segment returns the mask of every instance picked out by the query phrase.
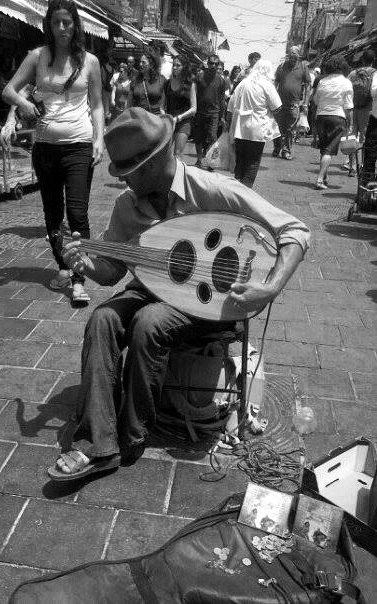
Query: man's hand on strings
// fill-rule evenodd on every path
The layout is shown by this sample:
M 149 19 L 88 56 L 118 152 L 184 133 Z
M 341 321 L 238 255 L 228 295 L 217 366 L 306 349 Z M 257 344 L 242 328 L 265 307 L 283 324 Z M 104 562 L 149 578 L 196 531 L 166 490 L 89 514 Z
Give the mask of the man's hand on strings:
M 262 310 L 266 305 L 273 301 L 279 292 L 269 283 L 250 283 L 234 282 L 231 287 L 230 298 L 235 304 L 243 309 L 247 312 L 253 312 Z
M 80 274 L 84 274 L 88 259 L 88 257 L 82 252 L 80 248 L 81 244 L 81 235 L 77 232 L 72 232 L 72 240 L 65 245 L 62 250 L 62 255 L 65 263 L 76 273 Z

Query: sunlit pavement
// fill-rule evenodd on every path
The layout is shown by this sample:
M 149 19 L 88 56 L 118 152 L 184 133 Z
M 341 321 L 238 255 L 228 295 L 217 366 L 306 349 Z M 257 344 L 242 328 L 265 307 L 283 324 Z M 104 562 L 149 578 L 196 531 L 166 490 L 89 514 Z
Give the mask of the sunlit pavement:
M 6 602 L 10 592 L 22 580 L 94 560 L 122 558 L 148 552 L 158 547 L 190 519 L 211 508 L 229 494 L 244 489 L 245 476 L 234 472 L 224 481 L 208 484 L 197 479 L 208 460 L 189 454 L 186 459 L 154 447 L 132 467 L 121 467 L 117 472 L 68 488 L 51 484 L 45 470 L 56 458 L 67 421 L 72 415 L 80 379 L 80 352 L 85 324 L 94 306 L 108 298 L 115 288 L 102 288 L 90 282 L 87 288 L 92 300 L 88 308 L 73 309 L 66 294 L 52 291 L 46 287 L 55 269 L 45 235 L 39 192 L 29 192 L 20 200 L 1 200 L 0 205 L 0 430 L 0 602 Z M 268 144 L 254 189 L 276 205 L 306 222 L 312 230 L 312 246 L 303 263 L 273 307 L 265 348 L 265 367 L 267 375 L 290 376 L 302 401 L 313 409 L 317 422 L 316 432 L 305 438 L 308 462 L 362 434 L 377 444 L 376 375 L 376 220 L 362 216 L 352 223 L 345 220 L 358 183 L 342 169 L 343 156 L 339 155 L 331 166 L 329 187 L 325 192 L 314 189 L 319 152 L 310 147 L 310 139 L 303 139 L 295 148 L 293 162 L 273 158 Z M 104 228 L 112 208 L 112 201 L 123 187 L 107 173 L 107 166 L 104 162 L 96 171 L 90 205 L 90 218 L 93 236 L 99 235 Z M 377 574 L 370 560 L 363 557 L 364 591 L 372 604 L 377 589 L 372 583 Z M 251 341 L 259 345 L 265 314 L 251 323 Z M 188 145 L 187 163 L 195 163 L 193 147 Z

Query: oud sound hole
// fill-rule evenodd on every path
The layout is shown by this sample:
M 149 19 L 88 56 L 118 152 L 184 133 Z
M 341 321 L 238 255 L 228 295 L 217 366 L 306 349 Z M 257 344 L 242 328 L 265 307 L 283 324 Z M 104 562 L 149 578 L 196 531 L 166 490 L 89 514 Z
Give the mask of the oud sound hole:
M 214 250 L 219 244 L 221 240 L 221 232 L 218 228 L 211 230 L 207 235 L 205 239 L 205 247 L 209 250 Z
M 200 301 L 201 302 L 205 304 L 209 302 L 210 302 L 211 298 L 212 298 L 212 294 L 210 286 L 205 282 L 200 282 L 197 287 L 197 295 Z
M 217 253 L 212 266 L 212 279 L 214 287 L 218 292 L 223 293 L 229 291 L 231 284 L 235 282 L 237 278 L 239 270 L 239 259 L 237 253 L 233 248 L 228 246 L 223 248 Z
M 168 267 L 170 278 L 175 282 L 179 284 L 188 281 L 192 275 L 195 267 L 196 257 L 195 250 L 190 241 L 183 240 L 176 243 L 173 247 L 170 253 Z

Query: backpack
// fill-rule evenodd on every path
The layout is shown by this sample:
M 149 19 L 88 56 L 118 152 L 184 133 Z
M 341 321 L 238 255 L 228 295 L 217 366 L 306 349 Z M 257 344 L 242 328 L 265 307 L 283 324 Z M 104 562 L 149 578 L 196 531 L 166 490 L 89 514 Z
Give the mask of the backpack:
M 350 539 L 346 526 L 343 522 L 337 553 L 327 552 L 298 536 L 295 548 L 287 552 L 281 552 L 270 563 L 261 558 L 252 544 L 253 538 L 265 534 L 259 529 L 238 523 L 237 519 L 244 494 L 235 494 L 223 502 L 218 508 L 187 525 L 157 551 L 143 556 L 115 561 L 100 561 L 83 565 L 68 571 L 27 581 L 18 586 L 11 596 L 8 604 L 107 604 L 278 604 L 283 602 L 293 604 L 314 604 L 339 603 L 343 595 L 347 595 L 359 604 L 366 604 L 360 591 L 352 582 L 356 572 Z
M 350 78 L 353 86 L 354 96 L 354 108 L 363 108 L 367 106 L 372 99 L 371 94 L 371 89 L 372 81 L 375 70 L 370 69 L 366 68 L 358 68 L 355 72 L 351 78 Z

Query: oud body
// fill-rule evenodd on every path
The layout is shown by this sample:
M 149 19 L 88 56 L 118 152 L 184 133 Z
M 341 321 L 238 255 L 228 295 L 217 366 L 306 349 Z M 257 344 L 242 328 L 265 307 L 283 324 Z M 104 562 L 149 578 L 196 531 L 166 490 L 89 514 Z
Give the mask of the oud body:
M 247 217 L 229 213 L 217 212 L 203 212 L 190 214 L 161 221 L 127 243 L 112 242 L 81 239 L 81 245 L 83 250 L 93 254 L 123 260 L 130 270 L 155 296 L 186 313 L 200 318 L 221 321 L 242 320 L 248 315 L 231 301 L 229 296 L 231 284 L 237 281 L 261 284 L 267 280 L 276 263 L 277 245 L 272 234 L 264 227 Z

